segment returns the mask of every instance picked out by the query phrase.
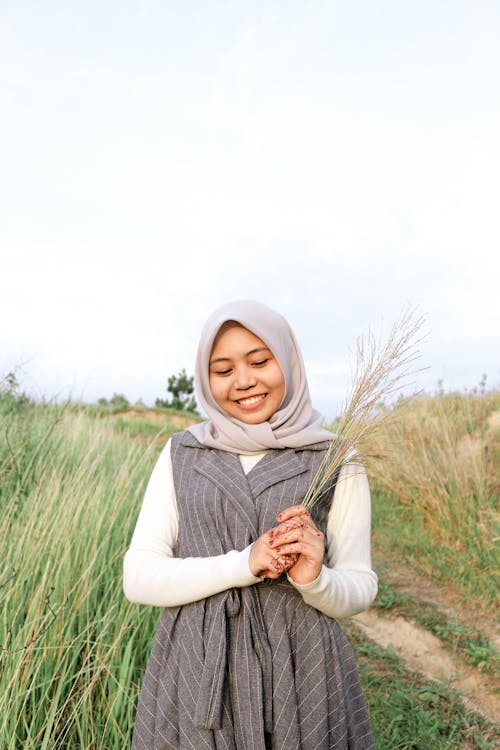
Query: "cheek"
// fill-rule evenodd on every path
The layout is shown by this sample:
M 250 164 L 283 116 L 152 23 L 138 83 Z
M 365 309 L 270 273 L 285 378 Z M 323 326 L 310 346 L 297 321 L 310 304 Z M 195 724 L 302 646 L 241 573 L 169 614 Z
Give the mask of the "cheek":
M 284 399 L 285 393 L 285 384 L 283 379 L 282 379 L 279 387 L 276 389 L 277 399 L 280 405 L 281 405 Z
M 209 377 L 209 382 L 211 393 L 216 403 L 220 405 L 221 402 L 225 401 L 227 394 L 227 383 L 219 378 L 213 378 Z
M 282 400 L 284 396 L 285 392 L 285 380 L 282 372 L 278 365 L 276 366 L 276 370 L 273 374 L 273 380 L 272 385 L 275 390 L 277 395 L 280 395 L 280 400 Z
M 209 375 L 209 384 L 211 393 L 215 400 L 219 399 L 218 398 L 217 381 Z

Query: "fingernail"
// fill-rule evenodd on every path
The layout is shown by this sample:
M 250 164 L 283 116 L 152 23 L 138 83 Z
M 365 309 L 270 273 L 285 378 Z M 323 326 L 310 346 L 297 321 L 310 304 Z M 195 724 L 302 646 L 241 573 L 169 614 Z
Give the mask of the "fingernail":
M 277 520 L 281 520 L 282 519 L 282 515 L 281 513 L 276 516 Z

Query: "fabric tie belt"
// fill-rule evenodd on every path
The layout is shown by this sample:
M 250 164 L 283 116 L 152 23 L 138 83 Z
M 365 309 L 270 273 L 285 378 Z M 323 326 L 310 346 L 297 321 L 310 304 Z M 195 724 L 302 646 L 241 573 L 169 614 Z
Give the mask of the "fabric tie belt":
M 264 623 L 260 601 L 255 585 L 240 589 L 232 589 L 207 599 L 204 630 L 207 635 L 205 642 L 205 655 L 194 719 L 195 725 L 201 729 L 218 730 L 222 725 L 222 712 L 224 689 L 228 662 L 231 666 L 231 702 L 237 747 L 242 750 L 264 750 L 264 732 L 272 732 L 272 655 Z

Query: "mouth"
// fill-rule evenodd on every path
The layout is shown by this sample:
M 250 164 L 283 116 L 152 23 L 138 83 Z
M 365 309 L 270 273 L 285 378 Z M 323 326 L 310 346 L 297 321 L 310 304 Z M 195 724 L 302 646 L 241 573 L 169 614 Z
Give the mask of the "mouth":
M 240 399 L 235 402 L 243 409 L 250 410 L 256 408 L 265 401 L 267 397 L 267 393 Z

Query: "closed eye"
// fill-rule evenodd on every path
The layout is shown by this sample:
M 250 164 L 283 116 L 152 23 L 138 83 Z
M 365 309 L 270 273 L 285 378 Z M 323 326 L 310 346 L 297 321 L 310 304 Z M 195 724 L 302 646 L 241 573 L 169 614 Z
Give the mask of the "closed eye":
M 253 363 L 253 366 L 255 366 L 259 367 L 264 365 L 270 360 L 266 358 L 266 359 L 259 361 Z

